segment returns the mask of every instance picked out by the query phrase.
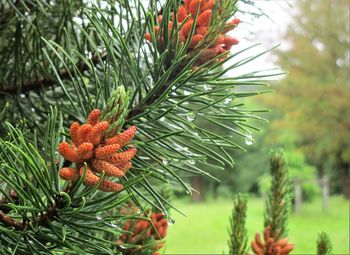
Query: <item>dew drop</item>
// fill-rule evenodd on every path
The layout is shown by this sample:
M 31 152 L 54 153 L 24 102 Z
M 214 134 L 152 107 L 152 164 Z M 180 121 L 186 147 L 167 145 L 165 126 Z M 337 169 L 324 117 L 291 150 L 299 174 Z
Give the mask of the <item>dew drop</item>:
M 117 221 L 111 221 L 110 224 L 112 227 L 119 228 L 118 223 Z
M 105 216 L 105 213 L 101 212 L 98 212 L 96 216 L 96 219 L 99 220 L 103 220 Z
M 117 246 L 122 249 L 126 249 L 128 248 L 124 245 L 122 244 Z
M 188 113 L 186 117 L 188 121 L 194 121 L 196 117 L 196 114 L 192 112 Z
M 168 220 L 168 224 L 171 225 L 173 225 L 175 222 L 175 220 L 171 218 Z
M 245 142 L 247 146 L 248 144 L 248 146 L 253 144 L 254 143 L 254 139 L 253 139 L 252 135 L 246 135 L 246 137 Z
M 162 161 L 163 165 L 168 165 L 168 163 L 169 163 L 167 159 L 163 159 Z
M 232 100 L 232 98 L 226 98 L 224 101 L 225 104 L 229 104 Z
M 187 147 L 182 147 L 182 150 L 185 152 L 189 152 L 189 148 Z
M 97 46 L 98 53 L 99 51 L 100 53 L 104 51 L 104 48 L 101 46 Z
M 194 160 L 188 160 L 188 163 L 192 165 L 195 165 L 196 161 Z

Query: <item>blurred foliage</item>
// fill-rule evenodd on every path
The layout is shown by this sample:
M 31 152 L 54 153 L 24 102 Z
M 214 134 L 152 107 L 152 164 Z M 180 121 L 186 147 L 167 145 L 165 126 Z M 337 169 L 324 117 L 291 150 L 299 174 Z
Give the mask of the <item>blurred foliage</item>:
M 202 195 L 208 199 L 211 195 L 214 198 L 220 197 L 231 198 L 233 193 L 242 192 L 258 192 L 256 176 L 259 176 L 268 170 L 268 157 L 266 153 L 265 147 L 260 146 L 265 136 L 260 135 L 264 132 L 260 132 L 260 134 L 256 136 L 250 135 L 242 139 L 241 143 L 246 144 L 246 149 L 236 150 L 228 150 L 229 153 L 236 159 L 233 166 L 225 166 L 224 168 L 214 167 L 211 161 L 208 161 L 208 164 L 196 164 L 200 168 L 206 171 L 217 178 L 217 179 L 202 177 L 201 179 L 202 185 L 207 188 L 202 190 Z M 267 124 L 262 119 L 250 121 L 249 124 L 255 127 L 260 131 L 266 128 Z M 252 100 L 244 100 L 244 104 L 249 105 L 249 108 L 258 109 L 262 107 L 257 105 Z M 230 104 L 234 105 L 234 101 Z M 260 116 L 264 116 L 263 112 Z
M 293 3 L 287 11 L 294 15 L 292 22 L 284 36 L 284 41 L 279 50 L 273 50 L 277 58 L 276 64 L 288 73 L 283 80 L 272 84 L 277 93 L 268 93 L 257 98 L 258 102 L 247 99 L 241 102 L 253 108 L 262 109 L 271 109 L 271 113 L 259 115 L 269 120 L 270 124 L 254 120 L 250 124 L 263 131 L 246 140 L 248 154 L 241 151 L 230 151 L 236 160 L 233 167 L 228 166 L 223 169 L 214 168 L 209 165 L 200 165 L 200 169 L 205 169 L 220 180 L 220 182 L 202 177 L 202 183 L 206 188 L 202 192 L 206 197 L 215 196 L 229 197 L 231 192 L 250 192 L 260 194 L 268 189 L 265 173 L 268 173 L 268 158 L 265 152 L 274 147 L 279 146 L 284 148 L 289 162 L 291 179 L 298 177 L 302 180 L 303 201 L 311 201 L 321 192 L 316 179 L 325 174 L 330 176 L 331 193 L 337 193 L 342 192 L 349 195 L 350 143 L 350 84 L 349 59 L 350 53 L 349 32 L 349 18 L 347 13 L 348 7 L 348 0 L 330 1 L 319 1 L 305 0 Z M 238 103 L 233 100 L 232 105 Z M 213 126 L 208 129 L 218 128 Z
M 326 255 L 331 254 L 332 248 L 332 244 L 330 239 L 328 235 L 324 232 L 322 232 L 321 234 L 320 232 L 317 242 L 317 255 Z
M 286 150 L 286 154 L 288 159 L 289 167 L 289 172 L 291 180 L 298 179 L 302 180 L 301 186 L 302 192 L 303 202 L 312 202 L 316 197 L 320 195 L 320 188 L 316 180 L 316 169 L 310 165 L 306 162 L 304 154 L 300 151 L 294 149 L 292 150 Z M 259 193 L 264 197 L 270 188 L 271 184 L 271 178 L 268 174 L 264 174 L 259 177 Z M 294 196 L 294 192 L 290 195 Z
M 273 119 L 271 127 L 271 135 L 268 142 L 282 144 L 286 143 L 286 137 L 293 140 L 295 147 L 300 148 L 306 157 L 307 162 L 317 167 L 318 175 L 328 173 L 339 180 L 336 186 L 342 186 L 343 193 L 349 198 L 350 194 L 350 138 L 349 134 L 350 124 L 350 86 L 349 57 L 350 53 L 349 32 L 349 17 L 348 12 L 349 4 L 348 0 L 328 1 L 320 1 L 306 0 L 295 2 L 294 7 L 295 12 L 292 25 L 285 34 L 285 44 L 289 49 L 276 51 L 278 62 L 276 63 L 289 72 L 283 81 L 276 86 L 278 97 L 276 95 L 264 98 L 263 103 L 274 109 L 278 109 L 276 112 L 277 118 Z
M 229 250 L 229 255 L 243 255 L 247 253 L 247 245 L 248 241 L 247 230 L 245 226 L 247 210 L 247 196 L 240 193 L 234 197 L 234 205 L 230 219 L 229 232 L 230 237 L 228 242 Z
M 232 197 L 228 199 L 209 200 L 204 203 L 196 204 L 184 199 L 174 201 L 174 204 L 184 212 L 186 212 L 186 217 L 179 214 L 174 215 L 176 223 L 170 227 L 165 249 L 163 254 L 203 254 L 203 250 L 208 254 L 229 254 L 227 243 L 227 219 L 232 213 Z M 289 229 L 288 234 L 289 238 L 295 245 L 295 249 L 292 254 L 316 254 L 316 239 L 321 230 L 327 232 L 333 244 L 332 254 L 348 254 L 349 246 L 349 235 L 348 229 L 344 227 L 349 217 L 349 207 L 347 201 L 341 197 L 338 196 L 330 198 L 330 209 L 328 213 L 322 213 L 321 201 L 320 197 L 313 202 L 305 204 L 300 214 L 292 214 L 289 220 Z M 249 204 L 247 210 L 247 218 L 246 225 L 248 232 L 248 237 L 253 238 L 258 228 L 262 228 L 262 215 L 264 211 L 264 199 L 248 196 Z

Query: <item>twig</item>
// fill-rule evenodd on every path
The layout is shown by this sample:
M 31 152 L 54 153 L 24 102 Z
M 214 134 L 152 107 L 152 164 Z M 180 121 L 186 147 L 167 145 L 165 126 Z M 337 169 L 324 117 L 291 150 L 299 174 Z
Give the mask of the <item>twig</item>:
M 13 227 L 17 230 L 23 230 L 25 226 L 25 224 L 16 221 L 12 218 L 6 214 L 2 211 L 0 209 L 0 222 L 4 223 L 6 226 Z

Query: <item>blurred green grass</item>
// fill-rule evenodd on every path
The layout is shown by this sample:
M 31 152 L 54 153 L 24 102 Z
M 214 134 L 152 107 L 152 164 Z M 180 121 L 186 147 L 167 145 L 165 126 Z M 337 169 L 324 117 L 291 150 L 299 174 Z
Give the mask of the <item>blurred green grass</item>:
M 230 199 L 213 201 L 196 204 L 185 200 L 176 200 L 172 203 L 188 217 L 185 217 L 173 211 L 174 224 L 170 226 L 164 251 L 164 254 L 223 254 L 228 252 L 227 244 L 229 219 L 233 204 Z M 322 212 L 322 205 L 320 200 L 314 201 L 313 203 L 303 204 L 301 213 L 297 215 L 292 214 L 289 220 L 289 240 L 296 245 L 293 254 L 316 254 L 316 241 L 318 234 L 322 231 L 327 232 L 332 240 L 333 246 L 332 254 L 349 254 L 349 202 L 341 197 L 331 197 L 330 202 L 330 209 L 328 213 Z M 256 231 L 262 231 L 263 225 L 263 221 L 264 203 L 263 199 L 250 197 L 248 203 L 248 215 L 246 223 L 249 237 L 249 244 Z

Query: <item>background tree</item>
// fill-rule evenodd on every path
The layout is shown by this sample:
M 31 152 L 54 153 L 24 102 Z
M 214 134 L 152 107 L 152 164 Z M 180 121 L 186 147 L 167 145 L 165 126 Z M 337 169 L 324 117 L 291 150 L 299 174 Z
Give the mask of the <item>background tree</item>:
M 330 173 L 342 188 L 342 192 L 348 199 L 350 195 L 350 141 L 349 137 L 350 123 L 350 87 L 349 58 L 350 54 L 349 29 L 349 19 L 348 12 L 349 4 L 348 0 L 320 1 L 305 0 L 296 2 L 294 7 L 293 25 L 289 27 L 284 37 L 287 50 L 277 52 L 278 59 L 277 64 L 289 73 L 281 83 L 276 86 L 278 97 L 274 96 L 266 100 L 268 105 L 278 110 L 279 117 L 272 122 L 273 142 L 281 142 L 273 137 L 281 137 L 280 133 L 290 129 L 290 133 L 296 133 L 295 146 L 302 149 L 309 163 L 316 166 L 319 176 Z

